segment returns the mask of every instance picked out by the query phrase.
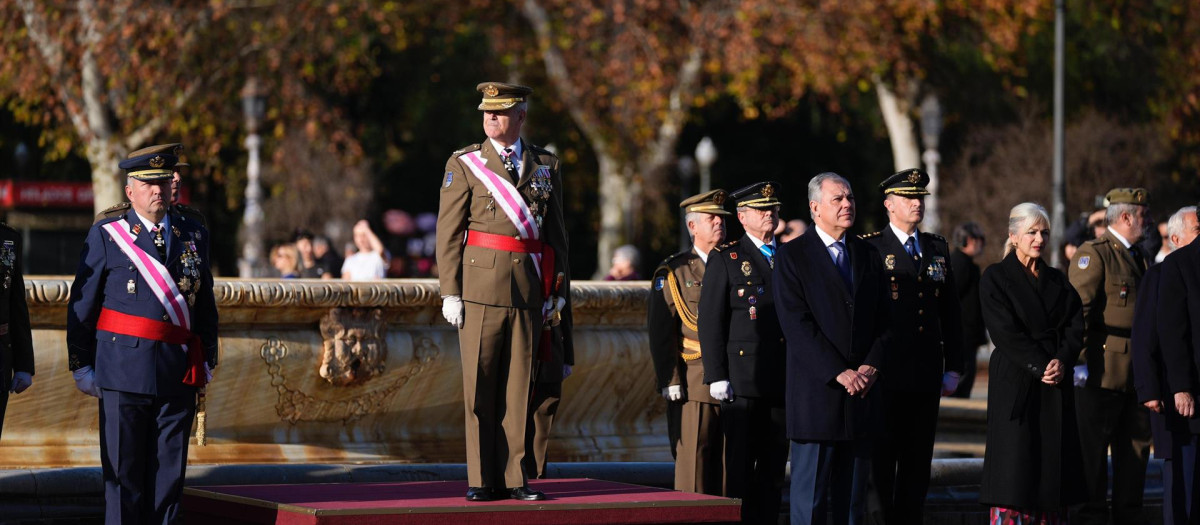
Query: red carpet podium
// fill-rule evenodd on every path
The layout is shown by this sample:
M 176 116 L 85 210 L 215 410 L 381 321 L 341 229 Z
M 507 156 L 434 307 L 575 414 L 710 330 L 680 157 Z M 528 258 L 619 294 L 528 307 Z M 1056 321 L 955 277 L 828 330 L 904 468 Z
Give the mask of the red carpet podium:
M 589 479 L 530 480 L 531 487 L 546 493 L 546 501 L 528 502 L 509 500 L 480 503 L 467 502 L 464 498 L 467 487 L 466 481 L 207 486 L 185 488 L 182 502 L 186 524 L 191 525 L 214 524 L 246 525 L 255 524 L 293 525 L 477 525 L 577 525 L 717 523 L 738 521 L 740 512 L 739 500 Z

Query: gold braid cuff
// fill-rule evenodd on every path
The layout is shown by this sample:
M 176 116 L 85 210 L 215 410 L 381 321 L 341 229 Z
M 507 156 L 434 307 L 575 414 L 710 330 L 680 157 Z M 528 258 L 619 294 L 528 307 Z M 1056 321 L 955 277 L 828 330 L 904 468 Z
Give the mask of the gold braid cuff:
M 206 446 L 206 386 L 197 390 L 196 417 L 197 426 L 196 430 L 196 444 L 199 446 Z

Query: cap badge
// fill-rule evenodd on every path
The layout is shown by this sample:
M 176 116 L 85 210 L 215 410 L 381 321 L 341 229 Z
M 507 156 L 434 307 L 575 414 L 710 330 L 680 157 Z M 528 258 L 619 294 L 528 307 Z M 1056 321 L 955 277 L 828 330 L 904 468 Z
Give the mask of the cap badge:
M 918 171 L 914 170 L 907 176 L 907 182 L 915 184 L 920 181 L 920 175 Z
M 775 190 L 771 184 L 767 184 L 762 188 L 761 193 L 762 197 L 770 199 L 774 194 Z
M 484 88 L 483 92 L 485 96 L 490 97 L 496 97 L 499 93 L 498 88 L 494 85 L 490 84 Z
M 717 206 L 723 206 L 726 199 L 726 193 L 723 191 L 717 191 L 712 198 L 712 202 Z
M 165 159 L 160 156 L 156 156 L 148 160 L 150 167 L 155 168 L 162 168 L 165 164 Z

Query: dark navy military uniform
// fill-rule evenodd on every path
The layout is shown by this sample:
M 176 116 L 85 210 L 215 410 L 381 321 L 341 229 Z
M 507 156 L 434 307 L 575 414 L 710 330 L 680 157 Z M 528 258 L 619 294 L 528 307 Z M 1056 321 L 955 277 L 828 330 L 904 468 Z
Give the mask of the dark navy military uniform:
M 91 365 L 100 394 L 100 439 L 106 506 L 106 523 L 175 523 L 186 465 L 188 441 L 195 407 L 196 388 L 182 383 L 190 363 L 181 345 L 97 329 L 101 309 L 161 322 L 170 322 L 167 310 L 151 290 L 149 282 L 103 227 L 121 219 L 113 216 L 92 226 L 85 241 L 68 308 L 67 331 L 69 366 L 72 371 Z M 165 261 L 161 258 L 150 233 L 132 210 L 123 215 L 130 236 L 146 255 L 162 262 L 189 305 L 192 331 L 203 342 L 203 358 L 210 368 L 217 364 L 217 317 L 209 259 L 209 234 L 203 226 L 182 215 L 170 213 L 166 216 Z
M 932 233 L 918 232 L 919 247 L 917 256 L 910 256 L 890 226 L 884 230 L 862 237 L 878 250 L 883 260 L 890 316 L 883 370 L 887 371 L 878 385 L 884 392 L 885 431 L 874 445 L 872 457 L 875 485 L 883 501 L 889 523 L 919 522 L 928 486 L 941 388 L 944 372 L 963 372 L 961 311 L 950 263 L 950 253 L 945 239 Z
M 772 287 L 773 263 L 746 234 L 742 239 L 719 246 L 709 254 L 702 284 L 698 320 L 705 384 L 729 380 L 735 400 L 722 405 L 721 417 L 725 440 L 726 497 L 743 498 L 742 519 L 744 523 L 774 522 L 778 517 L 788 447 L 784 406 L 785 374 L 785 345 L 775 308 Z M 730 193 L 739 207 L 755 200 L 746 191 L 760 192 L 764 205 L 777 206 L 779 201 L 773 199 L 774 183 L 760 183 Z
M 34 376 L 34 357 L 28 308 L 26 303 L 20 247 L 20 233 L 4 224 L 0 224 L 0 432 L 2 432 L 6 406 L 12 384 L 14 372 L 24 372 Z

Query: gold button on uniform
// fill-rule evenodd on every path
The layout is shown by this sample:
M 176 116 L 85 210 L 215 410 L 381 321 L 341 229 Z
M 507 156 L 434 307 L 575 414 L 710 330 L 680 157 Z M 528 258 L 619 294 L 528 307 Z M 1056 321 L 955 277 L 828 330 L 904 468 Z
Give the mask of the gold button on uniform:
M 739 353 L 740 356 L 744 356 L 744 350 L 740 350 Z
M 923 292 L 919 292 L 918 294 L 918 298 L 923 298 Z
M 919 309 L 918 311 L 918 315 L 923 315 L 923 309 Z
M 924 328 L 923 326 L 919 326 L 918 328 L 918 332 L 923 332 Z
M 516 258 L 514 258 L 513 261 L 514 264 L 519 264 L 520 262 L 520 260 Z

